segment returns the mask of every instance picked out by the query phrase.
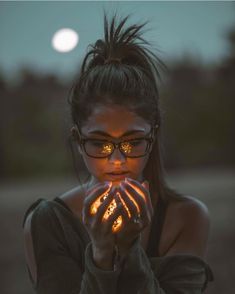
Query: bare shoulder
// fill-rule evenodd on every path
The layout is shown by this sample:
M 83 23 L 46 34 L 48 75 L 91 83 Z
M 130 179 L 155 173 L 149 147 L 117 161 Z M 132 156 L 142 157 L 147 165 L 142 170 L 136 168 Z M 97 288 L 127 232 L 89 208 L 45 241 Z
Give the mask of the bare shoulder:
M 182 201 L 179 207 L 180 211 L 181 214 L 184 222 L 193 221 L 193 222 L 197 221 L 204 222 L 204 224 L 208 223 L 210 219 L 209 212 L 208 208 L 205 203 L 198 199 L 198 198 L 190 196 L 184 196 L 185 200 L 186 201 Z
M 83 204 L 85 193 L 84 185 L 79 185 L 74 188 L 66 192 L 58 197 L 59 198 L 69 207 L 74 214 L 80 218 L 81 218 L 81 215 Z
M 210 217 L 208 209 L 206 205 L 200 200 L 195 197 L 189 196 L 183 196 L 182 199 L 184 201 L 173 201 L 169 204 L 168 215 L 168 229 L 172 234 L 173 238 L 169 238 L 168 247 L 164 255 L 168 255 L 186 253 L 192 254 L 201 257 L 205 257 L 206 253 L 210 226 Z

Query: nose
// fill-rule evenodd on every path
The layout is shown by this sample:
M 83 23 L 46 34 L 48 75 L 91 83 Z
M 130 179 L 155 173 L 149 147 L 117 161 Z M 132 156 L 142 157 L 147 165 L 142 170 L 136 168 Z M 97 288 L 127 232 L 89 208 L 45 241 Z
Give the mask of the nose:
M 118 148 L 115 148 L 113 152 L 109 157 L 110 164 L 111 163 L 124 163 L 126 161 L 126 157 L 121 152 Z

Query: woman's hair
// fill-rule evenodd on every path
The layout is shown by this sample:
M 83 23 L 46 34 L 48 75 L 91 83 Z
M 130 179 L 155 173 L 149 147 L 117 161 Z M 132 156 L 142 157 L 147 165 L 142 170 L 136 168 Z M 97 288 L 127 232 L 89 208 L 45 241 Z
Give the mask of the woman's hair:
M 120 105 L 135 113 L 141 117 L 152 126 L 161 125 L 161 119 L 159 103 L 159 92 L 157 82 L 160 77 L 160 70 L 165 68 L 164 63 L 149 48 L 151 44 L 141 37 L 143 33 L 142 28 L 148 23 L 139 24 L 135 24 L 125 27 L 129 16 L 124 17 L 118 21 L 115 13 L 109 24 L 106 14 L 104 12 L 104 39 L 99 39 L 93 44 L 88 47 L 89 49 L 83 60 L 77 81 L 72 86 L 69 101 L 73 123 L 80 129 L 86 122 L 96 105 Z M 164 172 L 160 152 L 160 129 L 158 128 L 155 137 L 154 144 L 144 171 L 144 178 L 149 181 L 152 198 L 157 193 L 163 200 L 167 200 L 171 196 L 178 198 L 177 193 L 167 187 L 164 178 Z M 154 204 L 156 199 L 152 199 Z

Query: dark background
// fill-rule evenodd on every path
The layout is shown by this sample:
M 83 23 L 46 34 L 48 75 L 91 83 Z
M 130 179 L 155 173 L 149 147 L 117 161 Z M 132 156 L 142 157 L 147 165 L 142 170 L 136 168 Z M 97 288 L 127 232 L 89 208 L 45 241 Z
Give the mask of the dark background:
M 160 88 L 163 119 L 162 134 L 165 167 L 169 184 L 180 192 L 201 199 L 208 207 L 211 218 L 211 230 L 208 247 L 207 261 L 213 270 L 216 281 L 208 286 L 207 294 L 232 293 L 234 288 L 235 258 L 234 252 L 235 242 L 234 226 L 235 158 L 235 125 L 234 121 L 235 97 L 235 27 L 227 31 L 225 41 L 229 49 L 227 55 L 215 64 L 206 64 L 187 53 L 183 56 L 168 63 L 169 72 L 164 75 Z M 22 222 L 24 212 L 31 203 L 38 198 L 54 198 L 78 184 L 73 165 L 68 143 L 69 130 L 71 126 L 70 114 L 67 99 L 72 80 L 64 81 L 55 74 L 40 73 L 29 67 L 21 67 L 18 82 L 9 82 L 3 70 L 0 75 L 0 95 L 1 99 L 0 114 L 0 194 L 1 198 L 0 213 L 0 223 L 1 233 L 0 274 L 2 278 L 1 293 L 8 294 L 29 294 L 33 293 L 26 269 L 23 248 Z

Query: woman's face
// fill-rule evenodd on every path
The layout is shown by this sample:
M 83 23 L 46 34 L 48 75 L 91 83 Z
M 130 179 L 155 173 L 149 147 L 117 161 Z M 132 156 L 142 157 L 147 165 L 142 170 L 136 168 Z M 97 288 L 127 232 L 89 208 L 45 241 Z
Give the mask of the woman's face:
M 151 128 L 150 124 L 146 122 L 143 118 L 121 106 L 104 106 L 100 105 L 95 107 L 92 114 L 81 129 L 82 135 L 88 138 L 92 138 L 106 140 L 110 140 L 116 142 L 125 139 L 125 140 L 144 137 L 150 132 Z M 109 157 L 103 158 L 93 158 L 88 156 L 84 151 L 80 149 L 83 158 L 86 166 L 92 176 L 92 182 L 112 181 L 115 184 L 117 184 L 126 177 L 141 181 L 143 180 L 142 173 L 149 156 L 148 154 L 143 157 L 137 158 L 129 158 L 122 154 L 117 147 Z M 128 172 L 118 177 L 109 174 L 115 172 Z M 133 132 L 130 134 L 124 134 L 131 131 Z M 101 134 L 102 131 L 105 134 Z

